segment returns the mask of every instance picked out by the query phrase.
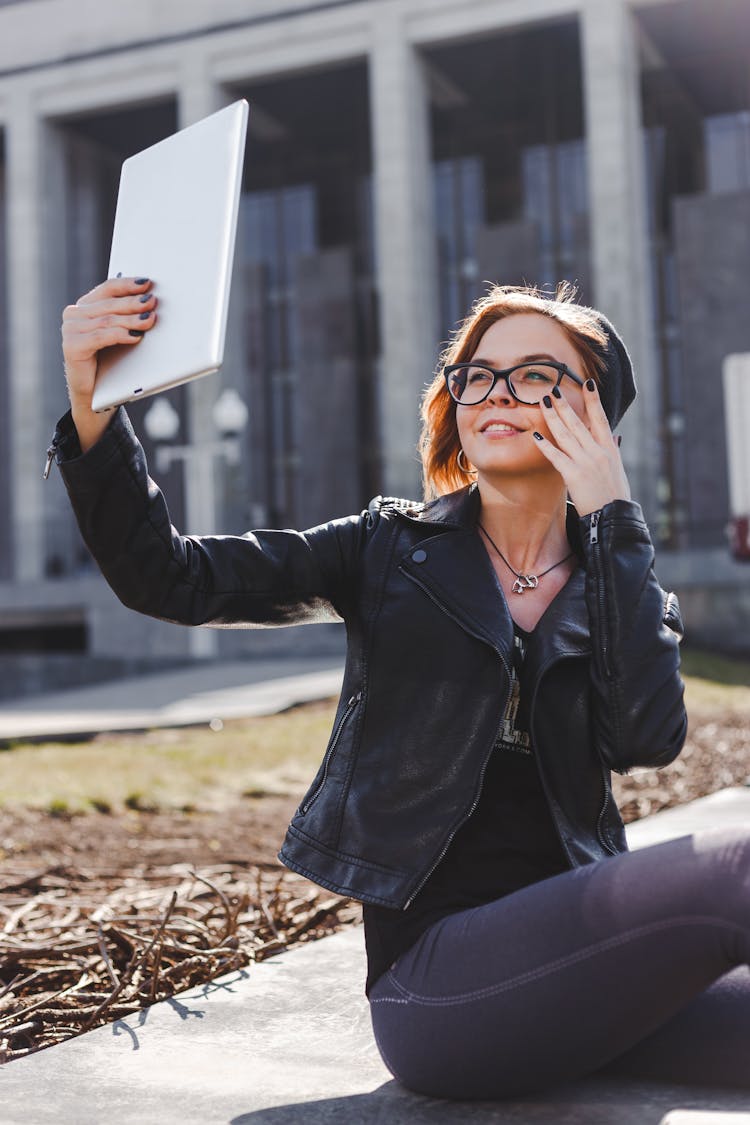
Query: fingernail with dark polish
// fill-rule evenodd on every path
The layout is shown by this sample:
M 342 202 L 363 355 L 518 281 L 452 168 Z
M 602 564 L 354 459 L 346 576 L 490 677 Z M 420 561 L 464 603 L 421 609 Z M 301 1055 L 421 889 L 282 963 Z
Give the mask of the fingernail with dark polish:
M 596 385 L 593 379 L 589 378 L 585 384 L 587 390 L 591 392 L 595 391 Z
M 139 300 L 142 304 L 150 300 L 153 294 L 149 293 L 145 293 L 140 296 Z
M 547 408 L 551 408 L 552 404 L 551 399 L 549 395 L 544 395 L 542 399 L 543 405 Z
M 143 320 L 147 319 L 151 316 L 151 312 L 149 311 L 144 311 L 139 314 L 139 319 Z
M 146 284 L 149 280 L 149 278 L 136 278 L 134 281 L 135 284 L 140 286 Z
M 538 441 L 543 441 L 544 439 L 542 435 L 539 432 L 535 431 L 533 433 L 533 437 Z
M 618 449 L 622 444 L 622 435 L 618 435 L 617 440 Z
M 555 398 L 560 399 L 562 398 L 562 394 L 560 390 L 559 391 L 559 387 L 555 386 L 552 390 L 552 394 L 553 394 Z
M 130 329 L 129 332 L 130 335 L 136 337 L 140 337 L 144 336 L 145 332 L 138 330 Z
M 122 277 L 122 273 L 121 271 L 116 274 L 117 279 Z

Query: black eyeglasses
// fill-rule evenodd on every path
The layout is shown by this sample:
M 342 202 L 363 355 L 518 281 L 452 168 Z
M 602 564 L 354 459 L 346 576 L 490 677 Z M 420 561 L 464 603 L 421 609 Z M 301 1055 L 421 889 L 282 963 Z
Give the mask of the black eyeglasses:
M 480 363 L 465 363 L 448 365 L 443 372 L 447 388 L 454 401 L 460 405 L 476 405 L 487 399 L 500 379 L 504 380 L 512 397 L 523 405 L 538 405 L 543 397 L 560 384 L 565 375 L 580 386 L 584 386 L 584 381 L 564 364 L 552 360 L 540 362 L 528 362 L 503 370 L 497 370 Z

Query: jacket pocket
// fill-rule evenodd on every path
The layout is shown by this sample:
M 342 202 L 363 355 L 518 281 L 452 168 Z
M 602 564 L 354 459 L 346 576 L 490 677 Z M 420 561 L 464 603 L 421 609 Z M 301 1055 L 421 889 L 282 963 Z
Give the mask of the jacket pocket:
M 333 730 L 319 773 L 319 780 L 313 786 L 299 808 L 300 815 L 306 814 L 319 796 L 326 782 L 329 768 L 344 730 L 354 715 L 362 698 L 361 690 L 350 698 L 343 713 Z

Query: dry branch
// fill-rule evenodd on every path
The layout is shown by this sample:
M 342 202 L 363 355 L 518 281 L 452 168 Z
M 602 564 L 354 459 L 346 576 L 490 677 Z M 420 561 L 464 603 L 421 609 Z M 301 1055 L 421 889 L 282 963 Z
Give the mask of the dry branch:
M 146 877 L 120 880 L 73 868 L 48 870 L 8 883 L 0 901 L 4 924 L 0 932 L 0 1062 L 6 1062 L 134 1012 L 154 1002 L 276 953 L 293 943 L 322 935 L 359 916 L 354 903 L 313 890 L 298 877 L 265 864 L 238 871 L 234 865 L 191 871 L 180 865 L 143 872 Z

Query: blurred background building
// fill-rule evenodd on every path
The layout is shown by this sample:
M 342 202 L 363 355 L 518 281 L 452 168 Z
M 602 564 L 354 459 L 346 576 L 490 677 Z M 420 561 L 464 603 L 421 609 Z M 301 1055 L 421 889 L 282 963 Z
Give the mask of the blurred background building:
M 189 532 L 241 532 L 254 525 L 299 527 L 358 510 L 376 493 L 420 495 L 416 446 L 419 395 L 450 332 L 486 281 L 551 283 L 568 277 L 618 325 L 635 359 L 641 393 L 622 429 L 626 464 L 659 546 L 659 577 L 680 592 L 693 641 L 747 649 L 750 571 L 728 554 L 726 529 L 729 507 L 722 366 L 727 355 L 750 352 L 750 4 L 745 0 L 185 0 L 177 4 L 99 4 L 83 0 L 0 0 L 0 519 L 0 652 L 13 653 L 76 653 L 66 666 L 91 672 L 149 657 L 166 660 L 340 644 L 337 629 L 314 629 L 305 641 L 291 633 L 189 631 L 140 618 L 120 608 L 95 572 L 71 518 L 58 475 L 40 479 L 49 436 L 66 403 L 59 342 L 60 309 L 105 276 L 120 164 L 125 157 L 241 96 L 250 100 L 250 124 L 224 372 L 170 394 L 181 423 L 175 441 L 198 449 L 217 438 L 210 409 L 224 388 L 237 389 L 250 411 L 242 459 L 178 456 L 160 477 L 177 525 Z M 142 403 L 130 411 L 151 458 Z

